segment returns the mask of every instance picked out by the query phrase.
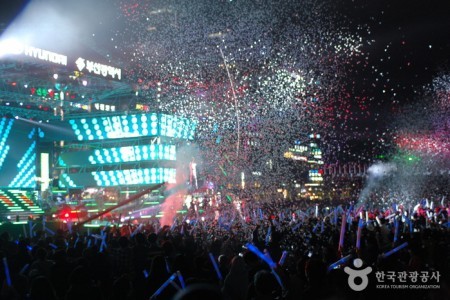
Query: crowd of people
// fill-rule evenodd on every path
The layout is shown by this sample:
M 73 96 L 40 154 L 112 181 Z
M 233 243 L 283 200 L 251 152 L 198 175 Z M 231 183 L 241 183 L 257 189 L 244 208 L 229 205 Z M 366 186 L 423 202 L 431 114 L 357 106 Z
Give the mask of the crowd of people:
M 3 261 L 0 279 L 3 283 L 1 299 L 61 300 L 84 299 L 258 299 L 363 299 L 397 295 L 411 299 L 447 299 L 450 294 L 449 277 L 450 263 L 449 206 L 446 198 L 424 199 L 410 204 L 384 199 L 389 195 L 382 195 L 376 199 L 372 197 L 370 205 L 354 202 L 317 201 L 280 199 L 271 201 L 245 202 L 223 201 L 218 207 L 200 214 L 194 209 L 176 217 L 171 224 L 161 225 L 156 218 L 89 229 L 73 226 L 55 231 L 39 230 L 39 223 L 31 237 L 13 236 L 6 231 L 1 234 L 0 247 Z M 357 270 L 369 268 L 368 285 L 360 291 L 353 289 L 349 282 L 349 267 Z M 384 277 L 393 272 L 408 275 L 403 278 L 410 288 L 398 288 L 400 277 L 390 282 Z M 411 274 L 421 275 L 416 282 Z M 359 258 L 363 265 L 354 263 Z

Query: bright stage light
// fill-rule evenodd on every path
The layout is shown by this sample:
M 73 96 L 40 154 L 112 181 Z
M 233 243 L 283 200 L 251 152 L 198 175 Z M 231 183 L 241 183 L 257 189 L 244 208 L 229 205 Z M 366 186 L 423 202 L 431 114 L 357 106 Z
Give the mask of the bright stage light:
M 24 45 L 17 40 L 15 39 L 6 39 L 8 40 L 0 41 L 0 56 L 7 55 L 17 55 L 23 53 L 24 49 Z

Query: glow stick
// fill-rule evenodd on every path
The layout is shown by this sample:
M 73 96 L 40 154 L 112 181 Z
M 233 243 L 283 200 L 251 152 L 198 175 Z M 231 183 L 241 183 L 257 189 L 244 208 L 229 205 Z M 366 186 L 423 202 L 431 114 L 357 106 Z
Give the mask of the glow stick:
M 4 270 L 6 278 L 6 282 L 9 287 L 13 286 L 12 285 L 10 274 L 9 268 L 8 264 L 7 259 L 6 257 L 3 257 Z
M 268 260 L 273 261 L 273 260 L 270 255 L 270 252 L 266 249 L 264 249 L 264 254 L 267 258 Z
M 394 243 L 397 242 L 398 238 L 399 228 L 399 223 L 398 219 L 395 219 L 394 222 Z
M 365 213 L 366 218 L 366 222 L 370 221 L 369 220 L 369 213 L 367 210 Z
M 359 251 L 360 248 L 360 245 L 361 235 L 363 224 L 364 224 L 362 219 L 359 219 L 358 227 L 357 232 L 357 236 L 356 247 Z
M 182 289 L 186 288 L 185 287 L 185 282 L 183 277 L 180 271 L 175 272 L 177 273 L 178 279 L 180 282 Z
M 334 269 L 340 265 L 341 265 L 347 262 L 352 256 L 351 254 L 350 254 L 345 257 L 344 257 L 332 264 L 328 267 L 328 271 L 332 271 L 330 270 Z
M 287 257 L 288 253 L 287 251 L 283 251 L 282 254 L 282 255 L 278 263 L 281 266 L 283 266 Z
M 247 243 L 246 245 L 247 249 L 253 252 L 254 253 L 261 259 L 268 264 L 271 268 L 275 268 L 276 266 L 276 264 L 270 259 L 266 256 L 255 246 L 253 244 Z
M 90 248 L 91 246 L 91 239 L 88 240 L 87 248 Z
M 19 273 L 20 274 L 24 274 L 28 268 L 29 266 L 29 264 L 26 264 L 21 270 Z
M 349 213 L 347 217 L 348 231 L 352 230 L 351 229 L 352 221 L 352 218 L 350 214 Z
M 378 216 L 376 216 L 376 220 L 379 226 L 381 227 L 381 222 Z
M 106 239 L 107 235 L 105 231 L 103 230 L 101 233 L 101 241 L 100 250 L 98 251 L 103 252 L 104 249 L 107 248 Z
M 263 215 L 262 210 L 260 207 L 259 210 L 260 220 L 264 219 L 263 218 Z
M 340 233 L 339 245 L 338 250 L 342 250 L 344 246 L 345 229 L 346 221 L 346 217 L 344 213 L 342 216 L 341 228 Z
M 165 264 L 167 273 L 170 273 L 171 272 L 170 267 L 170 265 L 167 257 L 165 257 Z
M 171 281 L 170 284 L 177 289 L 177 291 L 181 290 L 180 286 L 174 281 Z
M 402 244 L 395 248 L 394 248 L 391 250 L 387 252 L 382 254 L 383 259 L 384 258 L 388 257 L 393 254 L 404 248 L 408 246 L 408 242 L 406 242 Z
M 144 269 L 143 272 L 145 278 L 148 278 L 149 276 L 148 271 Z
M 69 233 L 72 233 L 72 222 L 68 221 L 70 222 L 67 222 L 67 225 Z
M 176 275 L 176 273 L 174 273 L 166 280 L 150 298 L 151 299 L 153 299 L 157 297 L 174 279 L 175 281 Z
M 55 232 L 46 227 L 45 230 L 52 235 L 55 235 Z
M 51 243 L 49 244 L 53 249 L 57 249 L 58 248 L 55 244 Z
M 143 227 L 143 224 L 141 224 L 132 232 L 131 237 L 135 237 L 133 236 L 135 235 L 139 232 L 140 232 Z
M 317 219 L 318 215 L 318 206 L 316 203 L 315 210 L 315 216 Z
M 301 226 L 301 223 L 297 223 L 292 229 L 293 233 L 294 232 Z
M 317 229 L 320 224 L 320 222 L 319 222 L 314 226 L 313 231 L 313 233 L 315 233 Z
M 28 221 L 29 227 L 29 234 L 31 239 L 33 236 L 33 229 L 32 225 L 33 225 L 32 221 Z
M 266 246 L 268 243 L 269 245 L 272 230 L 272 226 L 269 226 L 266 236 L 265 241 Z
M 396 216 L 395 212 L 394 214 L 391 214 L 386 217 L 386 219 L 390 219 Z
M 223 279 L 221 272 L 214 257 L 212 253 L 209 253 L 209 257 L 212 263 L 219 281 L 222 281 Z
M 273 274 L 279 284 L 283 291 L 285 290 L 285 286 L 283 284 L 281 279 L 277 273 L 276 273 L 274 269 L 272 269 L 271 273 Z

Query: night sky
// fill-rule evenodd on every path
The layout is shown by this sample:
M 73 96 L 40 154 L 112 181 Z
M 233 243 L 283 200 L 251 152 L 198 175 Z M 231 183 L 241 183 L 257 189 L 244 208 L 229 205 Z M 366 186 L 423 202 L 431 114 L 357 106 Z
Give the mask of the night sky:
M 311 132 L 321 132 L 325 158 L 329 161 L 372 161 L 376 156 L 392 154 L 400 150 L 417 151 L 434 158 L 442 153 L 447 155 L 448 117 L 450 26 L 450 2 L 437 0 L 423 1 L 368 1 L 331 0 L 327 1 L 279 1 L 269 0 L 247 1 L 115 1 L 82 2 L 58 1 L 58 15 L 64 10 L 65 28 L 74 28 L 73 37 L 68 32 L 60 47 L 73 43 L 90 49 L 109 63 L 121 66 L 125 71 L 125 80 L 130 83 L 138 96 L 133 101 L 146 104 L 156 109 L 199 119 L 198 142 L 206 151 L 204 159 L 224 166 L 224 154 L 236 165 L 246 165 L 249 160 L 264 161 L 270 156 L 279 155 L 296 140 L 302 140 Z M 2 1 L 0 14 L 4 24 L 8 24 L 29 1 Z M 265 145 L 255 159 L 246 145 Z M 404 145 L 411 136 L 418 141 L 416 145 Z M 52 23 L 50 15 L 40 20 Z M 420 146 L 425 136 L 429 139 Z M 57 3 L 50 1 L 39 1 L 43 3 Z

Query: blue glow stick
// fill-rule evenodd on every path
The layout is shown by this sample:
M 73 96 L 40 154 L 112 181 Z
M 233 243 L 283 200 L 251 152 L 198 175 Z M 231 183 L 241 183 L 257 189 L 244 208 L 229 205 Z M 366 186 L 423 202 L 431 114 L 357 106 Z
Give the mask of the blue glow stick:
M 350 258 L 353 256 L 350 254 L 344 257 L 332 264 L 328 267 L 328 271 L 330 271 L 343 264 L 350 260 Z
M 271 268 L 275 268 L 276 266 L 276 264 L 270 259 L 266 256 L 255 246 L 253 244 L 247 243 L 246 245 L 247 249 L 253 252 L 254 253 L 261 259 L 268 264 Z
M 9 287 L 13 286 L 12 285 L 10 274 L 9 268 L 8 264 L 7 259 L 6 257 L 3 257 L 4 270 L 6 278 L 6 282 Z
M 167 257 L 165 257 L 165 264 L 167 273 L 170 273 L 171 271 L 169 262 Z
M 49 244 L 53 249 L 57 249 L 58 248 L 55 244 L 51 243 Z
M 347 220 L 345 214 L 342 215 L 341 227 L 340 234 L 339 245 L 338 250 L 339 250 L 343 249 L 344 245 L 345 229 L 346 229 L 345 225 Z
M 404 248 L 408 246 L 408 242 L 406 242 L 402 244 L 395 248 L 394 248 L 391 250 L 387 252 L 382 254 L 383 259 L 384 258 L 388 257 L 393 254 Z
M 295 225 L 292 229 L 293 233 L 294 232 L 301 226 L 301 223 L 299 223 Z
M 32 247 L 28 245 L 27 246 L 28 251 L 32 251 Z
M 149 275 L 148 271 L 144 269 L 143 272 L 145 278 L 148 278 L 149 276 Z
M 287 251 L 283 251 L 282 254 L 282 255 L 278 263 L 281 266 L 283 266 L 287 257 L 288 253 Z
M 263 218 L 263 215 L 262 210 L 260 207 L 259 210 L 260 220 L 264 219 Z
M 185 287 L 185 282 L 183 277 L 180 271 L 175 272 L 177 273 L 178 279 L 180 282 L 182 289 L 186 288 Z
M 55 232 L 46 227 L 45 230 L 52 235 L 55 235 Z
M 212 253 L 209 253 L 209 257 L 211 261 L 216 272 L 217 276 L 220 281 L 224 280 L 223 279 L 221 272 L 214 257 Z
M 24 274 L 28 268 L 29 266 L 29 264 L 26 264 L 21 270 L 19 273 L 20 274 Z
M 414 230 L 414 226 L 413 222 L 410 218 L 409 215 L 407 219 L 409 221 L 409 225 L 410 235 L 413 235 Z
M 29 226 L 29 230 L 30 238 L 34 237 L 33 236 L 33 229 L 32 225 L 33 225 L 32 221 L 28 221 Z
M 108 247 L 107 246 L 105 239 L 106 240 L 107 235 L 105 231 L 103 230 L 101 233 L 101 241 L 100 250 L 98 251 L 103 252 L 104 249 Z
M 360 245 L 361 237 L 362 228 L 364 225 L 363 220 L 361 219 L 359 219 L 357 234 L 356 248 L 359 249 L 360 249 Z
M 394 243 L 397 242 L 398 238 L 399 228 L 399 223 L 398 219 L 395 219 L 394 222 Z
M 87 248 L 90 248 L 91 246 L 91 239 L 88 240 Z
M 272 226 L 269 226 L 265 239 L 265 243 L 266 245 L 269 244 L 272 230 Z
M 153 299 L 157 297 L 174 279 L 175 281 L 176 275 L 176 273 L 174 273 L 166 280 L 150 298 L 151 299 Z
M 271 272 L 272 273 L 281 287 L 283 291 L 285 290 L 285 286 L 284 286 L 280 277 L 275 271 L 273 268 Z

